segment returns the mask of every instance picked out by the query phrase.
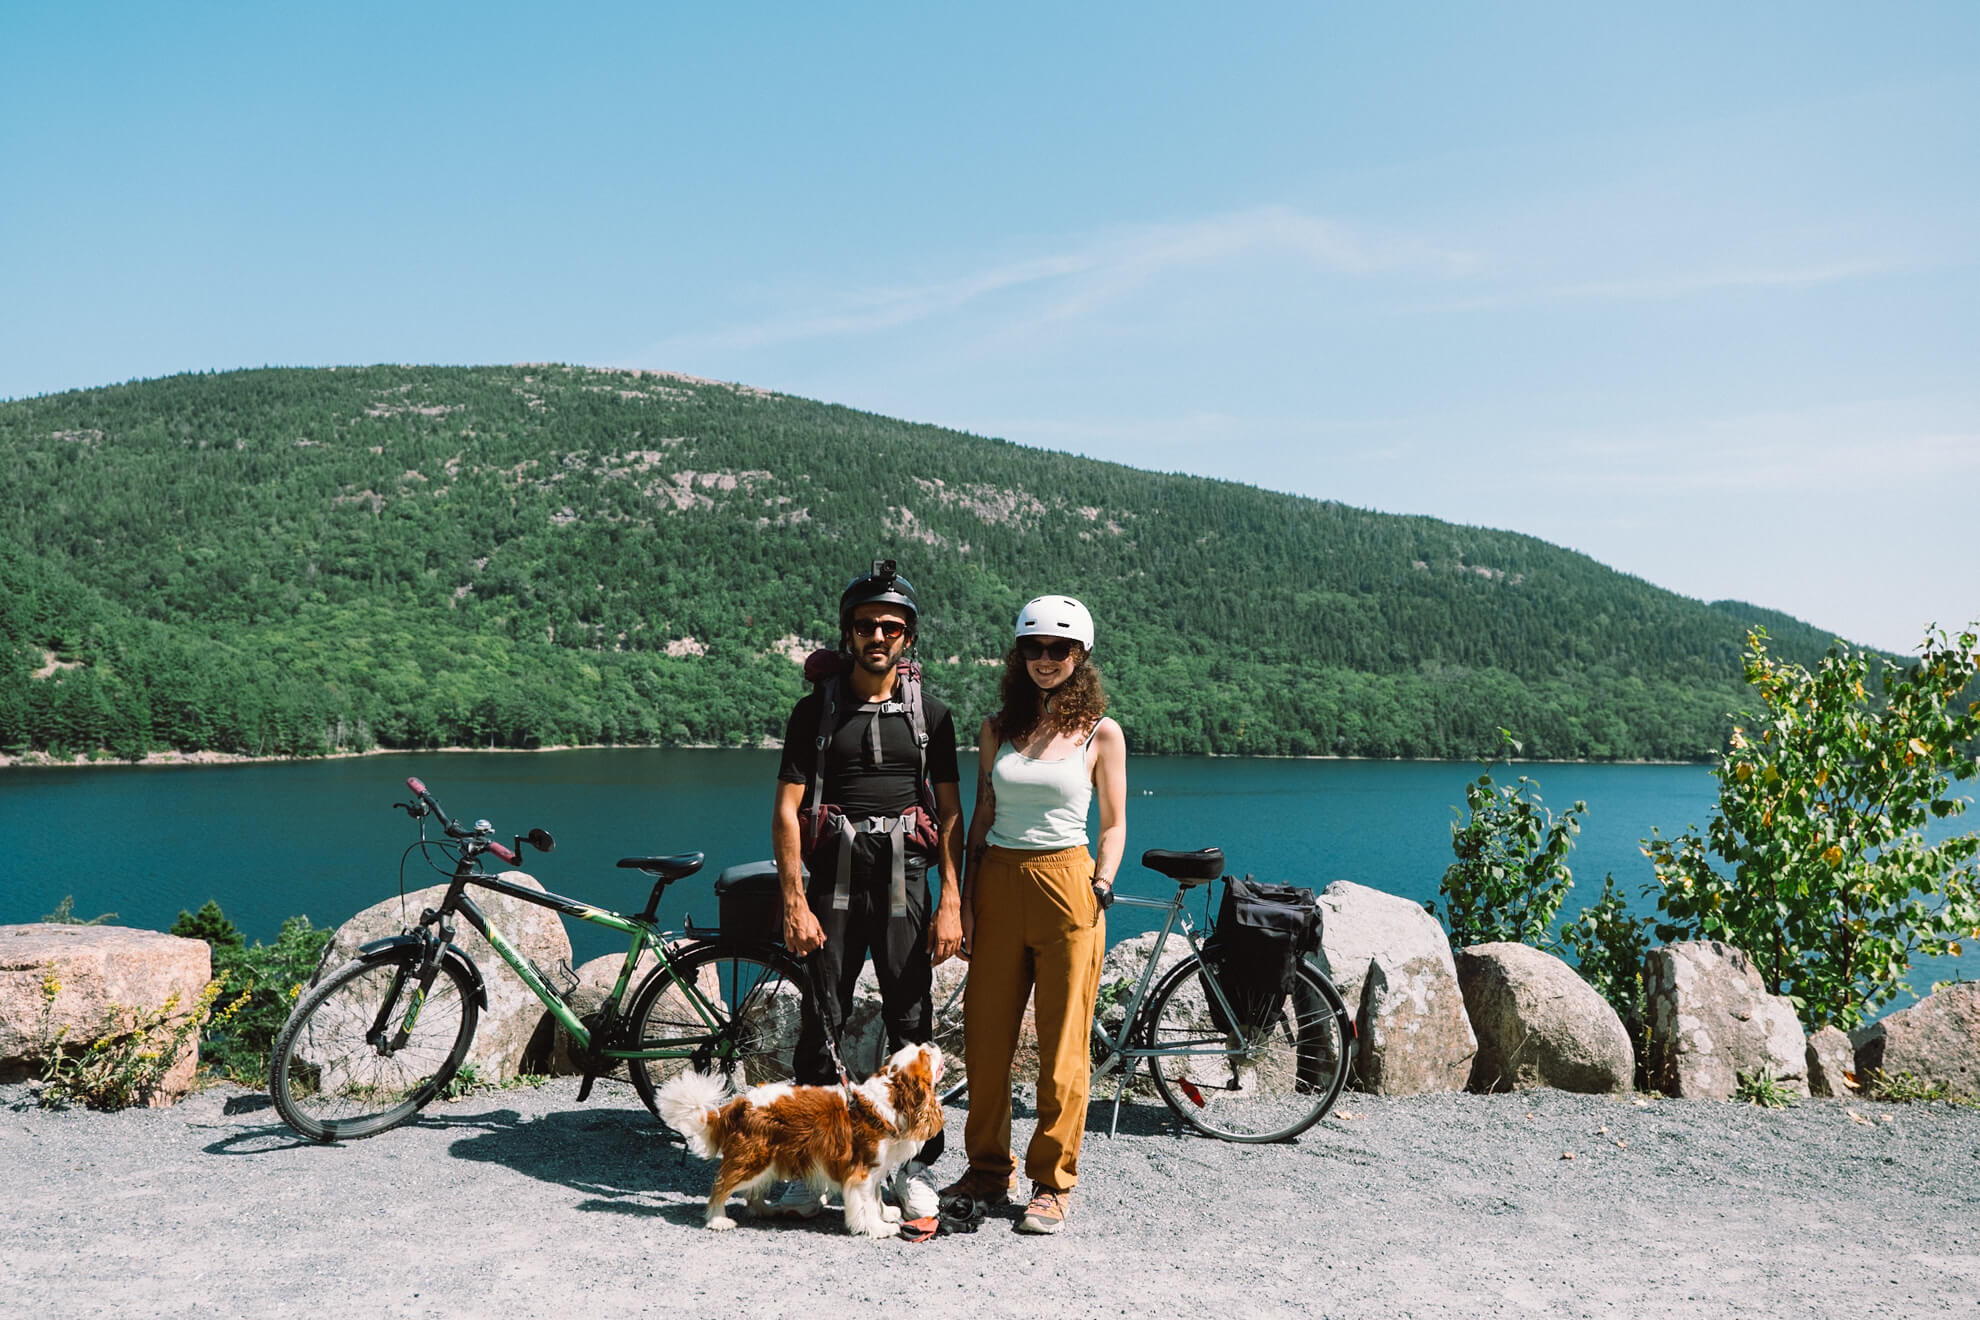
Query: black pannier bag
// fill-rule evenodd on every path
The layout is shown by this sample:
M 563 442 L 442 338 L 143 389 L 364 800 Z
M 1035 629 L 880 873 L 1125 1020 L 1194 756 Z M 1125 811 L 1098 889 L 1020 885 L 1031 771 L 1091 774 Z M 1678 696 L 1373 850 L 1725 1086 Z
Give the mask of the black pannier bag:
M 718 906 L 718 920 L 721 941 L 734 944 L 781 943 L 783 936 L 783 909 L 781 885 L 775 861 L 762 861 L 731 866 L 723 870 L 712 885 Z
M 1203 955 L 1243 1027 L 1254 1030 L 1268 1023 L 1293 991 L 1299 961 L 1320 949 L 1322 918 L 1314 890 L 1305 887 L 1257 882 L 1247 878 L 1225 877 L 1226 887 L 1212 933 L 1203 945 Z M 1207 983 L 1203 989 L 1217 1027 L 1229 1033 L 1234 1028 Z

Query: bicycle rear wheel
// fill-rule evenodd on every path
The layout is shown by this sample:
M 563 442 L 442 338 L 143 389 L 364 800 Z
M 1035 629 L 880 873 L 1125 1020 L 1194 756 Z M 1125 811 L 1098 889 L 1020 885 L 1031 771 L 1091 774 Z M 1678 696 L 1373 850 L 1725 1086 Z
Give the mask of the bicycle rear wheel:
M 689 948 L 652 974 L 635 995 L 628 1015 L 633 1025 L 632 1048 L 680 1050 L 681 1057 L 628 1060 L 630 1077 L 643 1102 L 658 1117 L 657 1090 L 684 1069 L 723 1076 L 736 1093 L 758 1084 L 792 1080 L 806 977 L 796 962 L 776 946 L 709 943 Z M 686 986 L 692 985 L 715 1020 L 711 1026 Z
M 1187 1123 L 1210 1136 L 1241 1142 L 1287 1141 L 1316 1123 L 1332 1106 L 1346 1080 L 1352 1062 L 1353 1031 L 1340 996 L 1324 974 L 1302 962 L 1291 990 L 1252 1023 L 1227 1031 L 1218 1025 L 1206 986 L 1207 969 L 1194 956 L 1175 966 L 1154 993 L 1144 1021 L 1146 1046 L 1163 1053 L 1151 1059 L 1157 1089 L 1171 1109 Z
M 479 1013 L 466 971 L 443 959 L 429 992 L 416 1003 L 420 949 L 401 945 L 351 959 L 301 999 L 274 1043 L 269 1090 L 282 1119 L 312 1141 L 331 1142 L 370 1136 L 408 1122 L 453 1079 L 467 1055 Z M 395 1047 L 389 1042 L 404 1031 L 404 1043 Z

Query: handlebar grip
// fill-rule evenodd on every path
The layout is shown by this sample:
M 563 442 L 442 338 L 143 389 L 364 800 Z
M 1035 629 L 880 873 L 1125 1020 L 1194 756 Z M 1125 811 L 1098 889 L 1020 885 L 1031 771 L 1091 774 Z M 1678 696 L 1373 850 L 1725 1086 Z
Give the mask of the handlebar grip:
M 430 797 L 429 791 L 422 781 L 416 777 L 408 777 L 405 782 L 410 791 L 417 797 L 424 799 Z
M 512 865 L 517 864 L 519 860 L 518 856 L 513 850 L 499 842 L 491 840 L 487 845 L 488 850 L 502 860 Z

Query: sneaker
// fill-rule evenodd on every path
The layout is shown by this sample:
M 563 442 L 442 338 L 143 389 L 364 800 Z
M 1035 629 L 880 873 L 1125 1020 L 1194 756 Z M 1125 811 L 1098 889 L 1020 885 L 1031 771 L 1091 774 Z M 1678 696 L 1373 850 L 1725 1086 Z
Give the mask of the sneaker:
M 1047 1235 L 1058 1233 L 1063 1227 L 1070 1201 L 1071 1191 L 1053 1191 L 1042 1184 L 1034 1183 L 1032 1195 L 1025 1212 L 1017 1227 L 1019 1233 Z
M 769 1216 L 788 1218 L 811 1218 L 819 1214 L 825 1208 L 826 1198 L 805 1181 L 787 1182 L 765 1201 L 763 1213 Z
M 938 1193 L 942 1202 L 947 1202 L 953 1198 L 966 1196 L 976 1203 L 985 1206 L 1003 1205 L 1009 1202 L 1017 1184 L 1015 1174 L 1000 1175 L 971 1167 L 960 1178 Z
M 887 1189 L 889 1196 L 901 1209 L 904 1219 L 913 1220 L 925 1219 L 938 1215 L 940 1199 L 936 1190 L 926 1175 L 918 1171 L 912 1174 L 902 1171 L 891 1180 Z

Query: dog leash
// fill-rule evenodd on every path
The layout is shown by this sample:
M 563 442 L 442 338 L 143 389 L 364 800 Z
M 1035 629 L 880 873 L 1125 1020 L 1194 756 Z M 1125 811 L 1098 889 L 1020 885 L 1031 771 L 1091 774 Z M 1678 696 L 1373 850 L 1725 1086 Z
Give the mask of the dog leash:
M 954 1198 L 956 1205 L 944 1204 L 939 1215 L 904 1221 L 900 1226 L 899 1240 L 913 1245 L 929 1241 L 940 1233 L 975 1232 L 985 1217 L 983 1208 L 965 1198 Z M 800 961 L 806 969 L 823 1028 L 828 1055 L 835 1069 L 850 1112 L 854 1106 L 856 1096 L 838 1046 L 840 1031 L 834 1024 L 837 1014 L 837 1000 L 826 994 L 814 955 L 807 955 Z
M 815 952 L 804 957 L 802 961 L 811 982 L 813 1000 L 817 1005 L 821 1025 L 824 1029 L 827 1052 L 836 1072 L 850 1112 L 853 1105 L 854 1091 L 840 1053 L 838 1041 L 840 1030 L 835 1024 L 837 1013 L 837 999 L 827 994 L 819 972 L 819 965 Z

